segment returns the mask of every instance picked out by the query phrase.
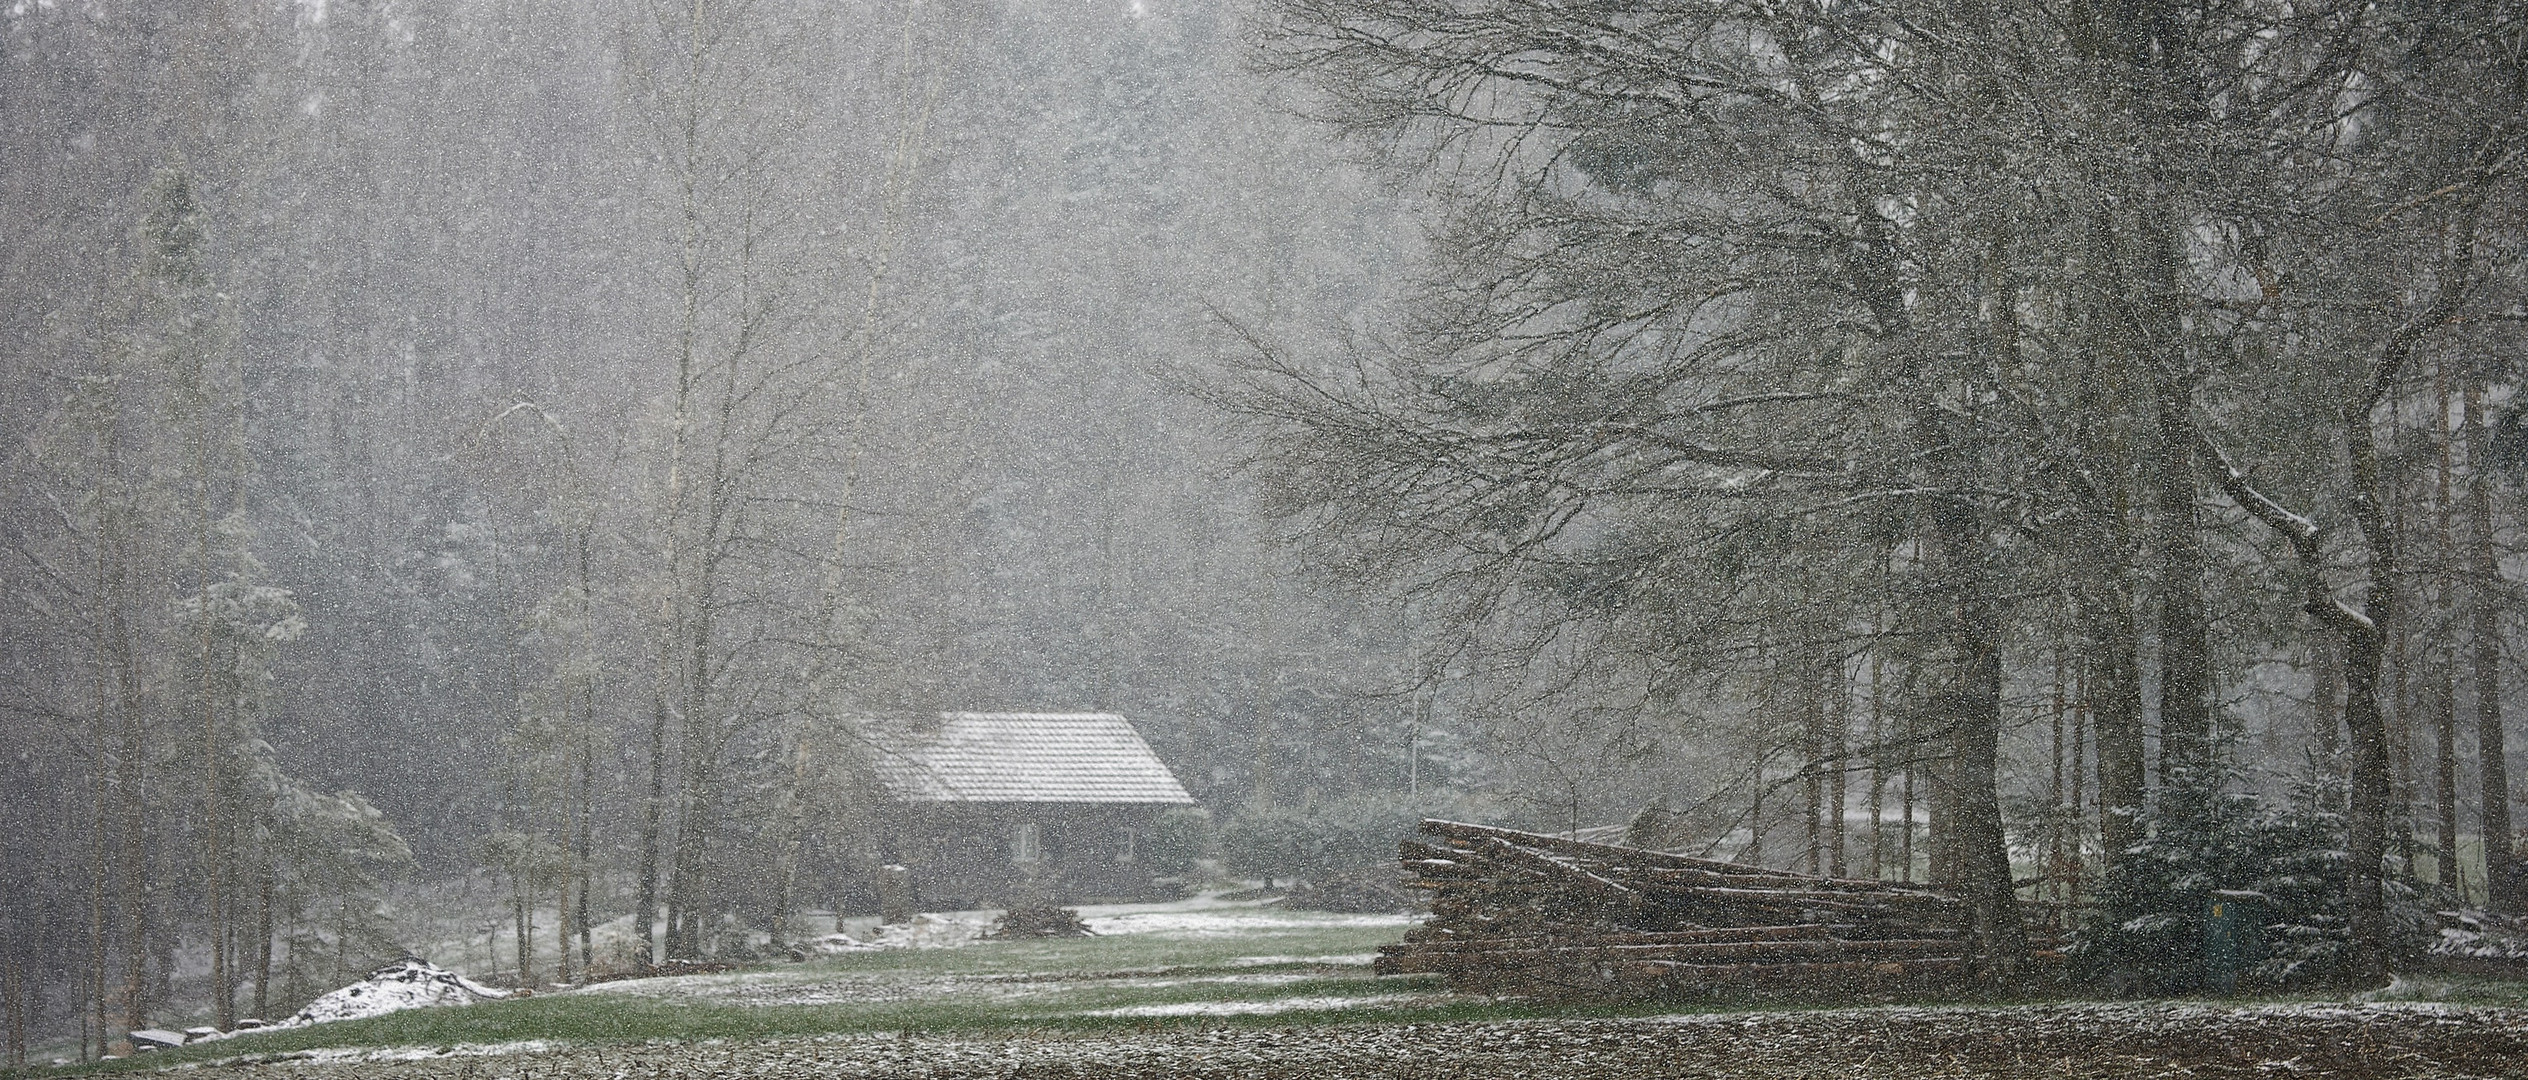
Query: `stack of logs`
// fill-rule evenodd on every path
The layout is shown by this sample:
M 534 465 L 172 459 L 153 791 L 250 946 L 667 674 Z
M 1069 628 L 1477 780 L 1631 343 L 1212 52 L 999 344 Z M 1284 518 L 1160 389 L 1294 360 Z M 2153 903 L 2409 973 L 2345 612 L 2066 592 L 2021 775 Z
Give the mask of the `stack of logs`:
M 1929 987 L 1961 982 L 1970 970 L 1966 905 L 1949 895 L 1876 881 L 1831 878 L 1433 819 L 1420 825 L 1433 842 L 1404 841 L 1401 858 L 1416 887 L 1436 892 L 1431 919 L 1380 954 L 1376 970 L 1382 974 L 1439 973 L 1453 990 L 1523 996 L 1630 1000 L 1692 997 L 1723 990 L 1800 993 Z
M 1003 939 L 1088 936 L 1092 934 L 1077 910 L 1046 905 L 1015 906 L 1007 910 L 986 937 Z

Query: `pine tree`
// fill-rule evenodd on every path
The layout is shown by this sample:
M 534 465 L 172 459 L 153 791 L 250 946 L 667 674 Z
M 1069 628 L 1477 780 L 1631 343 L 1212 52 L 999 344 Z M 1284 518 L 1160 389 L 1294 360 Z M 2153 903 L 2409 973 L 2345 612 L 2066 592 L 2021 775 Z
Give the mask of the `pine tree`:
M 2242 905 L 2255 932 L 2243 959 L 2253 961 L 2243 973 L 2270 987 L 2355 978 L 2346 913 L 2346 839 L 2342 785 L 2327 763 L 2315 763 L 2284 808 L 2237 789 L 2238 775 L 2225 765 L 2181 769 L 2167 776 L 2140 822 L 2146 837 L 2110 866 L 2095 895 L 2096 913 L 2079 931 L 2072 951 L 2078 970 L 2122 993 L 2189 993 L 2217 986 L 2205 964 L 2206 914 L 2216 902 Z

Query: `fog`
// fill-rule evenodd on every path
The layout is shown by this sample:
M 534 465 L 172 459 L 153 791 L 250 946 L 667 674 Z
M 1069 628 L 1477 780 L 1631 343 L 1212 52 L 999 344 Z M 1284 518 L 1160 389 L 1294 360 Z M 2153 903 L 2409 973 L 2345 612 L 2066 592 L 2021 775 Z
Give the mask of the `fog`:
M 2269 889 L 2286 863 L 2334 884 L 2300 896 L 2315 970 L 2368 970 L 2412 911 L 2520 902 L 2506 746 L 2517 730 L 2521 135 L 2517 50 L 2385 19 L 2346 60 L 2294 22 L 2268 47 L 2125 53 L 2032 12 L 1989 47 L 2019 74 L 1983 84 L 1966 46 L 1904 23 L 1815 34 L 1661 15 L 1564 38 L 1548 5 L 1375 3 L 492 0 L 15 1 L 0 11 L 0 560 L 0 931 L 20 1045 L 167 1016 L 294 1008 L 330 977 L 417 948 L 416 911 L 502 890 L 570 970 L 778 949 L 880 904 L 886 726 L 962 714 L 1119 714 L 1200 809 L 1123 825 L 1164 895 L 1294 879 L 1394 882 L 1393 851 L 1418 816 L 1448 817 L 1844 878 L 1930 883 L 1963 898 L 1980 970 L 2010 969 L 2092 911 L 2139 912 L 2154 889 Z M 641 909 L 638 956 L 590 952 L 588 927 Z M 2197 14 L 2200 40 L 2246 41 L 2249 4 Z M 2100 965 L 2153 950 L 2100 931 Z

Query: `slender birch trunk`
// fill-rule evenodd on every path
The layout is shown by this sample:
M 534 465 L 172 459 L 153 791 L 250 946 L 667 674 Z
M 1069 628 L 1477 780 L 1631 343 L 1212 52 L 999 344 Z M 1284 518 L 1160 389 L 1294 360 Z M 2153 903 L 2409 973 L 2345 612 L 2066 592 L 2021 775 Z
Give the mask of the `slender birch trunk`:
M 2470 679 L 2474 696 L 2479 760 L 2481 821 L 2489 907 L 2513 912 L 2528 905 L 2528 881 L 2522 881 L 2513 846 L 2513 823 L 2501 684 L 2503 584 L 2497 555 L 2489 456 L 2489 431 L 2484 400 L 2484 379 L 2480 376 L 2466 387 L 2464 401 L 2468 439 L 2469 491 Z

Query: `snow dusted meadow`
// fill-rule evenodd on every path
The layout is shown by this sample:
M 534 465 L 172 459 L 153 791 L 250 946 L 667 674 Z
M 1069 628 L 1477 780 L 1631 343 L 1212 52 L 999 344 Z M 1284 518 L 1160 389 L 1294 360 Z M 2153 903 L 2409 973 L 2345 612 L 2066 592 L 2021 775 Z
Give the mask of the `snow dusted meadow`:
M 660 1075 L 767 1078 L 920 1077 L 936 1080 L 1014 1076 L 1111 1080 L 1289 1077 L 1328 1080 L 1447 1076 L 1609 1080 L 1691 1076 L 1702 1080 L 1986 1078 L 1990 1080 L 2133 1080 L 2187 1077 L 2404 1077 L 2465 1080 L 2517 1077 L 2528 1056 L 2528 1010 L 2386 1003 L 2252 1006 L 2148 1002 L 1986 1007 L 1887 1007 L 1599 1019 L 1536 1019 L 1291 1025 L 1271 1016 L 1164 1023 L 1169 1014 L 1142 1012 L 1148 1024 L 1087 1029 L 955 1033 L 881 1032 L 767 1039 L 662 1040 L 575 1047 L 536 1042 L 361 1051 L 324 1051 L 229 1062 L 223 1073 L 247 1078 L 510 1077 L 574 1080 Z
M 2405 981 L 2384 991 L 2337 1000 L 2242 1004 L 2216 1001 L 1875 1006 L 1751 1011 L 1745 1004 L 1611 1017 L 1445 993 L 1428 977 L 1371 975 L 1376 947 L 1399 938 L 1416 916 L 1322 914 L 1206 897 L 1181 903 L 1084 909 L 1092 937 L 1006 940 L 984 937 L 997 912 L 934 913 L 898 927 L 850 926 L 851 946 L 810 960 L 727 972 L 617 981 L 505 1000 L 458 975 L 416 964 L 392 966 L 328 999 L 341 1018 L 153 1056 L 171 1065 L 216 1065 L 243 1078 L 530 1077 L 570 1080 L 655 1075 L 764 1077 L 1094 1077 L 1098 1080 L 1234 1077 L 1380 1078 L 1421 1076 L 1811 1078 L 2150 1078 L 2191 1076 L 2514 1077 L 2528 1059 L 2528 1009 L 2517 984 Z
M 903 1002 L 954 1005 L 1025 1003 L 1029 1014 L 1104 1016 L 1236 1015 L 1441 1000 L 1438 994 L 1396 995 L 1368 973 L 1377 944 L 1396 939 L 1421 917 L 1407 914 L 1341 914 L 1287 911 L 1262 903 L 1223 901 L 1207 897 L 1166 904 L 1093 906 L 1080 909 L 1091 938 L 1001 942 L 986 938 L 999 912 L 924 913 L 909 923 L 872 927 L 819 940 L 828 962 L 734 972 L 606 982 L 568 992 L 574 996 L 640 998 L 687 1005 L 840 1006 Z M 1378 989 L 1309 998 L 1282 997 L 1282 988 L 1332 979 Z M 1152 996 L 1184 999 L 1099 1008 L 1112 998 Z

